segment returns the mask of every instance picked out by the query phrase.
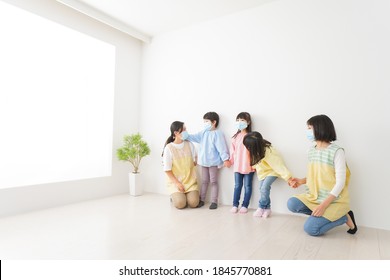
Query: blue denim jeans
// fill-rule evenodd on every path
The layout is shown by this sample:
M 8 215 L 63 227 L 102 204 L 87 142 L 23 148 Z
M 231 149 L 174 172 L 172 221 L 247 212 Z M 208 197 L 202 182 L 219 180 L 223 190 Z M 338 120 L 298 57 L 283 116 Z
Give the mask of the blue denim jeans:
M 248 207 L 252 193 L 252 187 L 254 171 L 248 174 L 242 174 L 238 172 L 235 172 L 234 175 L 235 181 L 235 185 L 233 199 L 233 206 L 238 207 L 239 205 L 240 198 L 243 185 L 244 185 L 245 190 L 244 199 L 242 205 L 244 207 L 248 208 Z
M 331 229 L 335 227 L 343 224 L 347 222 L 347 217 L 346 215 L 333 222 L 323 217 L 309 216 L 304 225 L 305 232 L 312 236 L 318 236 L 322 235 Z M 301 201 L 297 197 L 292 197 L 287 201 L 287 206 L 289 210 L 295 213 L 300 213 L 308 215 L 311 215 L 312 211 Z
M 273 176 L 269 176 L 264 179 L 260 181 L 260 185 L 259 190 L 260 188 L 260 193 L 259 208 L 266 209 L 270 209 L 271 207 L 270 192 L 272 183 L 279 177 Z

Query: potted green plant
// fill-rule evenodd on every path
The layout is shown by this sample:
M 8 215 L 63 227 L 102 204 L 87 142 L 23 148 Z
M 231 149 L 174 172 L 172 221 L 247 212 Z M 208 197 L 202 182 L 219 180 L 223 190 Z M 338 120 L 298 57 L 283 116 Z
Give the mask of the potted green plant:
M 140 176 L 139 175 L 139 166 L 142 158 L 150 154 L 150 149 L 147 143 L 143 140 L 141 135 L 138 133 L 130 135 L 125 135 L 123 138 L 123 146 L 117 149 L 117 158 L 122 161 L 130 162 L 133 167 L 133 171 L 129 173 L 129 179 L 130 195 L 137 196 L 143 194 L 143 188 Z

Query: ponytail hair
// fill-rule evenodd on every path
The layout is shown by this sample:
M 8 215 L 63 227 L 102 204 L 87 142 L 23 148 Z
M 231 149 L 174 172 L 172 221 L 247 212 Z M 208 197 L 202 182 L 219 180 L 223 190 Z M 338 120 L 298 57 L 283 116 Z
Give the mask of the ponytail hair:
M 269 141 L 265 140 L 259 132 L 255 131 L 254 132 L 250 132 L 246 134 L 243 140 L 243 143 L 249 152 L 250 156 L 250 165 L 253 166 L 260 162 L 265 156 L 266 148 L 268 148 L 272 145 Z
M 184 123 L 185 122 L 175 121 L 171 124 L 170 129 L 171 135 L 168 137 L 165 143 L 163 151 L 161 156 L 163 156 L 164 152 L 164 150 L 166 146 L 167 145 L 175 140 L 175 137 L 174 132 L 181 132 L 183 131 Z

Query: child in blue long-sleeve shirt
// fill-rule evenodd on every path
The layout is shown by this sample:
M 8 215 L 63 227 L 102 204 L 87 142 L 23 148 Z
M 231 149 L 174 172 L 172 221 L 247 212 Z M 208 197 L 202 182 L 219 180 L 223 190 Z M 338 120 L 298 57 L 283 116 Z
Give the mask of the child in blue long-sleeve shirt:
M 209 184 L 211 185 L 211 204 L 209 209 L 217 209 L 218 205 L 218 193 L 219 189 L 218 180 L 218 168 L 225 166 L 230 167 L 229 156 L 229 150 L 223 132 L 217 129 L 219 122 L 219 115 L 214 112 L 208 112 L 203 116 L 204 124 L 204 129 L 196 134 L 190 134 L 187 140 L 200 144 L 198 154 L 198 165 L 200 165 L 202 169 L 202 181 L 200 197 L 200 201 L 198 207 L 203 207 Z

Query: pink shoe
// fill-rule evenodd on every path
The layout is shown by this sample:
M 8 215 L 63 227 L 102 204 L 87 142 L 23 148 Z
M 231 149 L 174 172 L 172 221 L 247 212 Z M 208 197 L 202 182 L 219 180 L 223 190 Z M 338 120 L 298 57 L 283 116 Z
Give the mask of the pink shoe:
M 256 217 L 262 217 L 264 210 L 265 209 L 259 208 L 254 212 L 253 216 Z
M 262 217 L 264 218 L 268 218 L 271 214 L 271 209 L 264 209 L 264 211 Z
M 245 207 L 241 207 L 239 211 L 240 214 L 246 214 L 248 211 L 249 210 Z
M 233 213 L 237 213 L 238 209 L 239 208 L 235 206 L 231 208 L 230 212 Z

